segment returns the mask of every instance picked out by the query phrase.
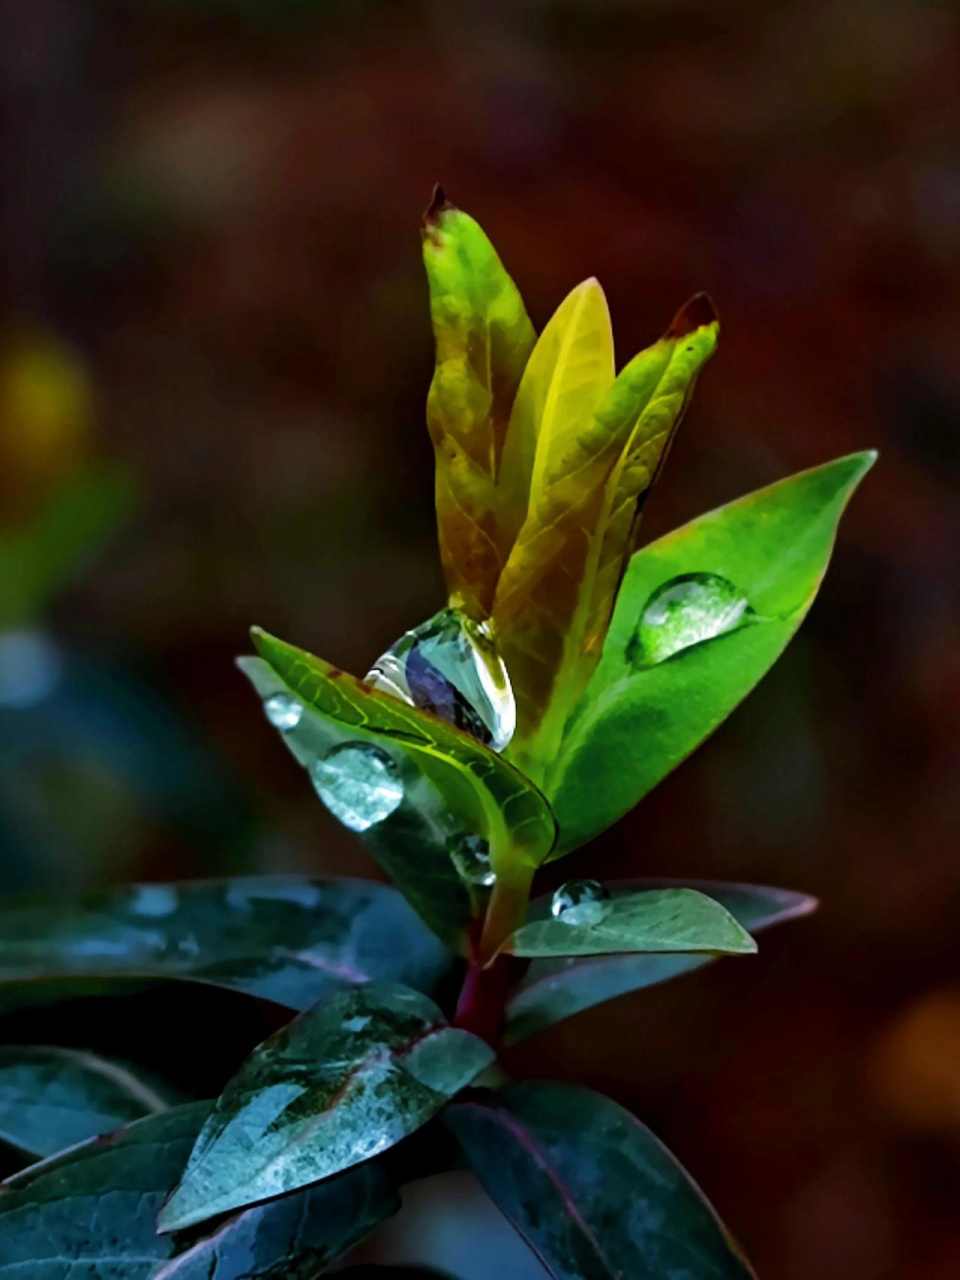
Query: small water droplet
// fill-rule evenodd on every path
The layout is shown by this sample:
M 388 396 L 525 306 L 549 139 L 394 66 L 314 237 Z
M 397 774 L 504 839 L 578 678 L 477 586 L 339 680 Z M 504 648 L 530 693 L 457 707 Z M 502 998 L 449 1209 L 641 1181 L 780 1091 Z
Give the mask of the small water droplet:
M 467 884 L 490 887 L 495 883 L 496 877 L 491 865 L 489 843 L 479 835 L 465 834 L 453 838 L 448 844 L 448 850 L 458 873 Z
M 297 727 L 302 717 L 304 709 L 303 704 L 290 695 L 280 693 L 272 695 L 264 703 L 264 711 L 269 721 L 273 726 L 282 731 L 289 731 Z
M 509 677 L 486 626 L 474 623 L 454 609 L 444 609 L 417 628 L 404 634 L 373 666 L 365 679 L 374 687 L 412 705 L 426 710 L 469 733 L 499 753 L 509 744 L 516 725 L 516 708 Z
M 553 896 L 551 904 L 551 914 L 563 923 L 573 925 L 596 923 L 603 918 L 609 898 L 609 893 L 605 886 L 596 880 L 588 879 L 581 879 L 567 882 L 557 889 Z
M 404 787 L 396 764 L 383 750 L 361 742 L 351 742 L 336 746 L 315 762 L 310 771 L 314 786 L 323 804 L 349 829 L 359 832 L 365 831 L 390 816 L 403 801 Z
M 694 645 L 732 631 L 751 622 L 756 616 L 743 592 L 727 579 L 712 573 L 691 573 L 674 578 L 658 587 L 650 596 L 641 614 L 637 629 L 627 648 L 627 659 L 636 667 L 653 666 Z

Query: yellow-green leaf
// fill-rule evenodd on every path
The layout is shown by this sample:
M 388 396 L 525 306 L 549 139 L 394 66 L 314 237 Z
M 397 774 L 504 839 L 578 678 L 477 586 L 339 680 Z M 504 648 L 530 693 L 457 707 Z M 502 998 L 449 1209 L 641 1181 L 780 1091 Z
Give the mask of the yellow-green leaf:
M 448 203 L 439 187 L 424 218 L 423 252 L 430 290 L 431 313 L 436 343 L 436 366 L 427 402 L 427 421 L 436 457 L 436 501 L 440 552 L 451 602 L 477 621 L 488 618 L 506 550 L 497 489 L 497 477 L 510 414 L 521 377 L 536 337 L 519 293 L 484 232 L 472 218 Z
M 555 472 L 565 455 L 569 454 L 584 423 L 589 422 L 615 376 L 613 335 L 608 307 L 600 283 L 592 277 L 573 290 L 559 307 L 536 343 L 517 392 L 503 453 L 500 481 L 504 526 L 512 542 L 521 529 L 531 497 L 541 493 L 547 475 Z
M 630 362 L 608 389 L 590 419 L 567 423 L 556 435 L 557 448 L 536 454 L 528 512 L 498 587 L 492 615 L 500 650 L 510 672 L 517 703 L 517 729 L 509 754 L 536 779 L 555 751 L 567 719 L 595 665 L 641 504 L 655 479 L 698 372 L 715 345 L 716 323 L 708 301 L 701 296 L 686 306 L 661 340 Z
M 360 738 L 384 745 L 410 760 L 441 794 L 450 809 L 472 831 L 489 841 L 492 867 L 498 872 L 514 859 L 535 867 L 550 853 L 556 838 L 556 827 L 550 807 L 540 792 L 516 769 L 472 737 L 432 715 L 378 691 L 362 681 L 308 653 L 254 628 L 251 633 L 260 655 L 297 697 L 321 716 Z

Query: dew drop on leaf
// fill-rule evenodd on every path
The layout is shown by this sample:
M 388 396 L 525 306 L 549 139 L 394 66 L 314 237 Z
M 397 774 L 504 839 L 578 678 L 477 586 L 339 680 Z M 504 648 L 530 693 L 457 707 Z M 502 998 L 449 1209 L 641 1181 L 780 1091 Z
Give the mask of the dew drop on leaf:
M 404 634 L 373 666 L 365 678 L 370 685 L 411 705 L 429 711 L 478 739 L 498 753 L 510 743 L 516 724 L 515 700 L 507 671 L 485 626 L 473 622 L 449 607 L 415 629 Z
M 454 837 L 448 844 L 448 849 L 457 872 L 466 883 L 489 888 L 494 884 L 496 877 L 492 869 L 488 842 L 481 837 L 473 834 L 464 834 Z
M 264 710 L 268 720 L 273 726 L 282 731 L 289 731 L 297 727 L 303 715 L 303 705 L 294 697 L 284 694 L 274 694 L 264 702 Z
M 348 828 L 357 832 L 365 831 L 390 816 L 403 801 L 404 787 L 396 764 L 383 750 L 361 742 L 339 744 L 316 761 L 310 771 L 314 787 L 324 805 Z
M 566 924 L 577 925 L 597 923 L 605 914 L 609 893 L 605 886 L 596 880 L 588 879 L 570 880 L 558 888 L 552 897 L 551 912 L 554 917 Z
M 656 589 L 649 598 L 641 614 L 637 629 L 627 648 L 627 658 L 635 667 L 653 666 L 692 646 L 734 630 L 754 620 L 756 616 L 743 592 L 727 579 L 713 573 L 690 573 L 673 578 Z

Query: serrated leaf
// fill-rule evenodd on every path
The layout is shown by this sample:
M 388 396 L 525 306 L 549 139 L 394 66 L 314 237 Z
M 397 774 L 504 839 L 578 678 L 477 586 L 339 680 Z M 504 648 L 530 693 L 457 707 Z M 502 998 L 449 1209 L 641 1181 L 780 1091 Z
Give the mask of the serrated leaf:
M 437 1006 L 420 994 L 399 986 L 372 984 L 335 995 L 298 1018 L 258 1048 L 227 1086 L 202 1130 L 181 1181 L 160 1214 L 161 1231 L 179 1230 L 241 1206 L 317 1182 L 384 1151 L 423 1125 L 494 1059 L 490 1046 L 469 1032 L 447 1026 Z
M 495 586 L 506 555 L 496 479 L 513 400 L 536 337 L 521 298 L 486 235 L 473 219 L 448 203 L 439 187 L 424 219 L 423 253 L 430 291 L 431 312 L 436 343 L 436 366 L 428 397 L 427 420 L 436 455 L 436 504 L 441 556 L 451 601 L 478 622 L 489 616 Z
M 717 957 L 711 954 L 621 954 L 590 958 L 534 960 L 519 988 L 508 1001 L 504 1037 L 506 1043 L 513 1044 L 599 1003 L 658 984 L 704 966 Z M 762 886 L 695 881 L 686 886 L 641 880 L 608 885 L 613 899 L 650 889 L 688 887 L 697 889 L 725 907 L 744 929 L 754 933 L 773 925 L 813 912 L 817 901 L 805 894 Z M 531 916 L 545 918 L 550 912 L 550 899 L 542 899 L 531 905 Z
M 645 1126 L 612 1100 L 574 1084 L 534 1083 L 516 1086 L 494 1095 L 455 1104 L 444 1115 L 490 1197 L 524 1237 L 556 1280 L 732 1280 L 749 1280 L 753 1273 L 689 1175 Z
M 394 755 L 411 762 L 417 772 L 426 776 L 453 814 L 470 830 L 489 841 L 491 861 L 495 872 L 513 860 L 535 868 L 546 858 L 556 839 L 556 827 L 550 807 L 535 786 L 521 772 L 472 737 L 432 715 L 381 692 L 308 653 L 254 628 L 253 638 L 262 657 L 299 701 L 357 740 L 388 748 Z
M 828 563 L 840 515 L 856 487 L 876 457 L 862 452 L 801 473 L 703 516 L 635 554 L 621 587 L 601 660 L 571 720 L 545 786 L 562 830 L 555 857 L 593 838 L 632 807 L 725 719 L 780 655 L 812 604 Z M 636 663 L 637 627 L 655 593 L 674 581 L 713 574 L 742 594 L 752 610 L 748 624 L 690 645 L 652 666 Z
M 660 341 L 628 363 L 593 410 L 538 441 L 526 518 L 498 583 L 492 617 L 499 647 L 509 670 L 517 702 L 517 730 L 507 754 L 535 779 L 541 778 L 554 757 L 563 728 L 599 656 L 599 647 L 639 512 L 658 471 L 700 369 L 715 347 L 716 321 L 700 304 L 689 304 Z
M 187 1105 L 142 1120 L 120 1133 L 92 1141 L 34 1166 L 4 1183 L 0 1191 L 0 1274 L 1 1280 L 74 1280 L 81 1274 L 112 1280 L 253 1280 L 257 1277 L 316 1276 L 400 1207 L 396 1190 L 374 1161 L 314 1188 L 237 1214 L 204 1238 L 156 1234 L 157 1212 L 183 1165 L 211 1104 L 205 1102 Z
M 266 876 L 170 884 L 140 885 L 53 901 L 30 899 L 0 902 L 0 984 L 42 979 L 120 977 L 194 980 L 233 989 L 303 1011 L 327 993 L 370 980 L 397 980 L 430 992 L 450 965 L 448 954 L 394 889 L 370 881 L 313 879 L 297 876 Z
M 126 1067 L 89 1052 L 48 1046 L 0 1046 L 0 1139 L 32 1156 L 43 1157 L 167 1108 L 164 1099 Z
M 722 905 L 704 894 L 685 887 L 622 894 L 588 906 L 591 914 L 586 919 L 583 908 L 573 908 L 558 917 L 531 921 L 516 930 L 503 945 L 501 951 L 523 958 L 541 958 L 608 955 L 619 953 L 673 953 L 751 954 L 757 950 L 754 940 Z

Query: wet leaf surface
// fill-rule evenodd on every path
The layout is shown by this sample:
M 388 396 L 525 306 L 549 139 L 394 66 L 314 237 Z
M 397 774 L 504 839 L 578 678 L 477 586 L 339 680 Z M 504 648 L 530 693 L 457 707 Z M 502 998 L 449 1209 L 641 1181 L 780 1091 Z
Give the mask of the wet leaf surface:
M 812 604 L 828 563 L 840 515 L 856 487 L 871 466 L 876 455 L 861 452 L 803 472 L 707 514 L 651 544 L 633 557 L 620 590 L 600 662 L 566 730 L 557 762 L 544 784 L 562 831 L 554 857 L 585 843 L 630 809 L 727 717 L 780 655 Z M 731 630 L 718 625 L 714 637 L 688 645 L 650 666 L 638 652 L 638 631 L 649 625 L 649 604 L 666 585 L 706 574 L 721 577 L 748 601 L 754 615 L 751 624 Z
M 0 1139 L 28 1154 L 43 1157 L 167 1108 L 164 1098 L 126 1067 L 91 1053 L 61 1047 L 13 1045 L 0 1047 Z
M 560 1280 L 746 1280 L 753 1274 L 695 1184 L 667 1150 L 644 1125 L 613 1101 L 574 1084 L 529 1083 L 451 1106 L 445 1114 L 471 1165 L 493 1200 L 533 1248 L 553 1276 Z
M 17 984 L 20 1004 L 25 980 L 76 978 L 174 978 L 195 980 L 229 988 L 303 1011 L 326 993 L 369 980 L 394 980 L 430 991 L 448 968 L 449 956 L 396 890 L 371 882 L 291 876 L 271 876 L 136 886 L 54 901 L 30 899 L 0 902 L 0 983 Z
M 604 901 L 571 908 L 560 916 L 531 921 L 512 934 L 501 950 L 520 957 L 592 956 L 619 953 L 695 952 L 749 954 L 757 950 L 753 939 L 721 904 L 694 889 L 674 888 L 622 894 Z
M 5 1280 L 69 1280 L 86 1275 L 102 1280 L 251 1280 L 255 1277 L 295 1276 L 311 1280 L 400 1207 L 396 1192 L 378 1165 L 372 1162 L 312 1189 L 242 1212 L 223 1222 L 206 1237 L 157 1234 L 156 1221 L 161 1204 L 176 1179 L 211 1105 L 205 1102 L 186 1105 L 142 1120 L 117 1134 L 95 1140 L 19 1173 L 0 1187 L 0 1276 Z
M 404 987 L 374 984 L 338 993 L 297 1019 L 258 1048 L 223 1091 L 201 1133 L 182 1179 L 161 1214 L 162 1230 L 178 1230 L 230 1210 L 316 1182 L 384 1151 L 424 1124 L 494 1059 L 490 1047 L 470 1033 L 447 1026 L 438 1009 L 425 997 Z
M 507 1004 L 506 1042 L 514 1043 L 604 1001 L 672 979 L 713 961 L 715 955 L 682 953 L 658 955 L 624 954 L 583 958 L 534 960 L 521 986 Z M 805 894 L 770 887 L 694 881 L 688 887 L 695 888 L 719 903 L 749 932 L 756 932 L 778 923 L 805 915 L 815 909 L 816 901 Z M 662 887 L 663 881 L 632 881 L 609 885 L 613 902 L 622 896 Z M 544 919 L 550 912 L 550 898 L 533 903 L 530 915 Z

